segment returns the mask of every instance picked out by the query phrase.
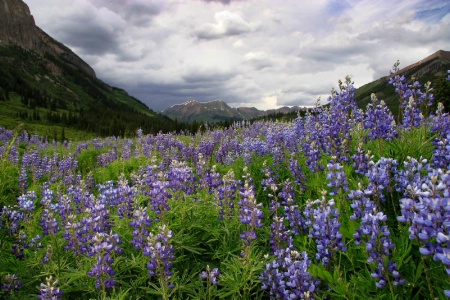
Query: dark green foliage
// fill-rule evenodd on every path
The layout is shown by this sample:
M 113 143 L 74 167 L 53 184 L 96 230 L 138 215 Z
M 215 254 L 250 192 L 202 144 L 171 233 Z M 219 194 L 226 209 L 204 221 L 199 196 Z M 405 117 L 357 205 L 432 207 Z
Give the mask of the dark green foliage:
M 12 119 L 19 118 L 23 122 L 28 123 L 69 127 L 81 132 L 88 132 L 103 136 L 134 136 L 136 130 L 140 128 L 146 133 L 170 132 L 183 130 L 195 132 L 201 127 L 201 123 L 187 125 L 176 122 L 149 109 L 140 101 L 128 95 L 124 90 L 110 86 L 66 61 L 64 57 L 54 57 L 50 55 L 43 57 L 17 46 L 1 46 L 0 51 L 0 101 L 6 105 L 0 107 L 0 115 L 5 122 L 1 125 L 12 128 L 18 124 Z M 13 99 L 20 99 L 19 103 L 10 100 L 13 92 Z M 57 139 L 62 138 L 61 133 Z M 14 114 L 9 113 L 10 109 Z

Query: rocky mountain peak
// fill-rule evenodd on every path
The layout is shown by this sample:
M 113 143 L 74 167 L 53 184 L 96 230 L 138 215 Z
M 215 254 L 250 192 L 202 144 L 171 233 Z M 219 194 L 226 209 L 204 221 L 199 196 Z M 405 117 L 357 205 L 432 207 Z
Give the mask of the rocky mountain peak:
M 23 1 L 17 0 L 1 0 L 0 7 L 0 44 L 9 43 L 20 44 L 26 48 L 33 49 L 36 45 L 36 36 L 34 33 L 34 28 L 36 27 L 34 19 L 30 12 L 29 8 Z
M 18 45 L 27 49 L 32 50 L 41 55 L 49 54 L 66 63 L 74 66 L 93 77 L 96 77 L 94 70 L 85 62 L 68 48 L 55 40 L 38 27 L 36 25 L 33 17 L 27 4 L 20 0 L 0 0 L 0 46 L 9 45 Z

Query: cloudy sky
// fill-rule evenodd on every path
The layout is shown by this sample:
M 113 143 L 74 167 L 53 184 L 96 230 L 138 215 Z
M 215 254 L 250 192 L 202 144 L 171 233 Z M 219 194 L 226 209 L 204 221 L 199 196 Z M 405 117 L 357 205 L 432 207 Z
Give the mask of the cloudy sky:
M 232 106 L 254 106 L 260 109 L 274 108 L 285 105 L 313 105 L 319 96 L 324 104 L 332 87 L 336 87 L 338 80 L 350 74 L 357 87 L 386 75 L 396 61 L 400 59 L 400 68 L 416 62 L 440 49 L 450 50 L 450 1 L 444 0 L 198 0 L 23 0 L 28 4 L 38 26 L 59 41 L 64 43 L 94 68 L 98 77 L 109 84 L 123 88 L 155 110 L 159 111 L 174 104 L 197 98 L 200 102 L 222 99 Z

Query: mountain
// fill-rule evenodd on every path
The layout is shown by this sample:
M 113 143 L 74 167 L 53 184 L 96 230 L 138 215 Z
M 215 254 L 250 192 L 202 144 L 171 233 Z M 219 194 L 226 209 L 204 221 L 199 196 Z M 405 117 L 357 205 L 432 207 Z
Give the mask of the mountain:
M 60 132 L 64 133 L 68 136 L 78 136 L 82 138 L 87 135 L 132 135 L 140 127 L 145 133 L 174 130 L 177 124 L 166 117 L 156 113 L 122 89 L 110 86 L 97 78 L 94 70 L 70 49 L 47 34 L 37 26 L 26 3 L 20 0 L 0 0 L 0 126 L 14 128 L 20 123 L 24 123 L 27 130 L 54 138 L 62 138 Z
M 432 83 L 433 91 L 437 102 L 443 102 L 448 111 L 450 107 L 450 83 L 445 81 L 445 77 L 450 67 L 450 51 L 439 50 L 431 55 L 415 63 L 400 69 L 399 73 L 403 75 L 410 80 L 409 84 L 412 84 L 412 77 L 419 81 L 422 85 L 429 81 Z M 392 111 L 394 116 L 398 115 L 399 97 L 392 85 L 388 83 L 390 77 L 389 75 L 364 85 L 357 89 L 355 93 L 355 97 L 359 107 L 364 109 L 370 101 L 371 94 L 375 93 L 378 99 L 383 100 Z
M 190 100 L 180 104 L 174 105 L 162 111 L 163 114 L 174 120 L 176 119 L 183 122 L 191 122 L 195 121 L 206 122 L 232 121 L 237 120 L 249 120 L 273 114 L 284 114 L 301 110 L 301 108 L 296 106 L 292 107 L 285 107 L 265 111 L 263 110 L 259 110 L 254 107 L 246 107 L 232 108 L 226 103 L 220 100 L 216 100 L 208 102 L 199 102 L 195 100 Z
M 201 122 L 216 122 L 230 120 L 243 120 L 244 118 L 238 111 L 234 109 L 229 106 L 225 102 L 218 100 L 213 101 L 204 103 L 193 100 L 189 100 L 184 103 L 171 106 L 171 107 L 166 109 L 161 113 L 172 119 L 184 122 L 200 121 Z

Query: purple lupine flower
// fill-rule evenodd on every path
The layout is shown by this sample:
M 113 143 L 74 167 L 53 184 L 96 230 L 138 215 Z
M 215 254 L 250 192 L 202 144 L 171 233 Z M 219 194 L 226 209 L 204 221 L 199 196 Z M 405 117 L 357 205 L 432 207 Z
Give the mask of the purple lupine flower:
M 77 257 L 81 253 L 87 252 L 87 248 L 82 242 L 85 234 L 87 233 L 82 230 L 82 223 L 77 221 L 75 214 L 70 214 L 67 218 L 67 220 L 64 226 L 65 230 L 63 237 L 68 241 L 64 248 L 66 250 L 72 250 Z
M 31 239 L 27 246 L 27 248 L 31 249 L 36 248 L 42 248 L 41 239 L 42 241 L 42 236 L 40 235 L 36 235 L 35 237 Z
M 322 198 L 314 201 L 308 200 L 304 212 L 306 226 L 308 226 L 309 232 L 308 237 L 313 239 L 316 243 L 317 247 L 316 259 L 322 263 L 322 265 L 327 266 L 332 258 L 335 254 L 335 251 L 339 251 L 346 252 L 347 250 L 342 235 L 339 231 L 341 226 L 339 219 L 340 214 L 335 206 L 335 202 L 334 199 L 326 200 L 326 191 L 322 191 Z
M 20 227 L 23 220 L 24 220 L 25 216 L 25 215 L 22 211 L 13 209 L 9 206 L 4 206 L 0 214 L 0 219 L 2 227 L 7 228 L 9 229 L 9 233 L 12 235 L 16 233 Z
M 311 263 L 305 251 L 300 253 L 289 247 L 285 249 L 280 249 L 275 252 L 275 259 L 267 264 L 265 269 L 261 274 L 260 278 L 262 285 L 262 289 L 269 290 L 271 300 L 272 299 L 314 299 L 314 292 L 318 290 L 319 281 L 315 279 L 309 274 L 308 269 Z
M 220 273 L 217 268 L 210 269 L 209 265 L 207 265 L 206 271 L 202 271 L 200 275 L 201 278 L 204 279 L 208 279 L 209 282 L 215 285 L 218 285 L 217 278 L 220 274 Z
M 214 194 L 212 193 L 218 192 L 219 187 L 223 184 L 223 181 L 220 174 L 216 171 L 216 165 L 213 165 L 211 169 L 206 170 L 206 173 L 204 174 L 204 178 L 202 179 L 205 186 L 208 190 L 209 194 Z
M 25 194 L 24 194 L 17 199 L 20 207 L 21 208 L 25 211 L 32 212 L 30 211 L 34 211 L 35 208 L 34 203 L 36 200 L 36 195 L 35 191 L 30 191 Z
M 19 289 L 23 284 L 23 282 L 21 282 L 16 274 L 6 274 L 2 281 L 2 285 L 0 287 L 1 290 L 7 295 L 14 291 L 18 291 Z
M 415 127 L 419 127 L 422 123 L 423 118 L 424 118 L 421 112 L 420 108 L 417 107 L 418 104 L 415 101 L 414 97 L 412 95 L 404 109 L 403 115 L 403 119 L 402 128 L 407 130 Z
M 15 240 L 12 246 L 12 248 L 11 252 L 17 259 L 22 260 L 25 258 L 25 254 L 24 249 L 28 247 L 27 241 L 27 237 L 23 230 L 20 230 L 15 237 Z
M 284 213 L 284 218 L 289 225 L 289 229 L 291 233 L 295 236 L 297 236 L 304 232 L 307 228 L 303 217 L 298 205 L 294 202 L 294 191 L 292 183 L 287 179 L 283 185 L 282 191 L 278 195 L 279 198 L 283 200 L 281 202 L 283 207 Z
M 142 207 L 138 208 L 133 211 L 133 216 L 132 220 L 130 224 L 134 229 L 132 235 L 133 235 L 133 239 L 131 242 L 134 246 L 135 251 L 144 247 L 146 238 L 149 232 L 148 229 L 151 225 L 152 221 L 147 213 L 147 209 Z
M 27 169 L 25 165 L 23 164 L 21 165 L 18 182 L 22 193 L 25 193 L 28 187 L 28 178 Z
M 219 215 L 218 219 L 223 220 L 225 214 L 229 217 L 233 214 L 234 202 L 236 195 L 237 190 L 238 182 L 235 178 L 234 172 L 231 168 L 222 178 L 222 184 L 218 186 L 217 190 L 218 194 L 218 206 L 220 207 L 219 211 Z
M 120 176 L 118 185 L 117 190 L 117 196 L 119 200 L 118 216 L 121 218 L 131 218 L 132 216 L 133 210 L 134 198 L 137 194 L 137 193 L 133 188 L 128 185 L 128 182 L 125 176 Z
M 117 283 L 113 277 L 116 272 L 112 269 L 112 264 L 114 260 L 111 255 L 115 253 L 119 254 L 123 253 L 122 252 L 121 248 L 117 245 L 121 243 L 119 236 L 111 233 L 107 234 L 102 232 L 97 232 L 93 238 L 92 245 L 87 254 L 90 257 L 96 257 L 96 263 L 92 269 L 87 273 L 88 275 L 96 278 L 96 288 L 108 289 L 113 287 Z
M 41 283 L 40 288 L 41 286 L 40 292 L 40 296 L 39 294 L 38 299 L 43 300 L 58 300 L 62 299 L 62 295 L 63 293 L 57 285 L 58 285 L 58 281 L 57 279 L 53 281 L 53 280 L 52 276 L 46 278 L 46 283 Z
M 42 216 L 39 222 L 43 230 L 43 234 L 46 235 L 52 235 L 56 234 L 59 230 L 59 223 L 55 216 L 55 211 L 49 208 L 45 208 L 43 211 Z
M 432 122 L 430 131 L 432 132 L 436 132 L 438 133 L 440 137 L 444 137 L 450 134 L 450 114 L 444 112 L 444 105 L 440 102 L 439 102 L 437 107 L 436 114 L 434 117 Z
M 399 75 L 400 68 L 399 67 L 400 64 L 398 60 L 393 66 L 392 70 L 391 71 L 390 70 L 391 76 L 388 82 L 394 86 L 396 92 L 399 96 L 400 107 L 399 108 L 399 120 L 402 119 L 402 111 L 406 106 L 409 99 L 412 95 L 412 92 L 407 83 L 406 77 L 403 75 Z
M 343 82 L 339 80 L 339 92 L 333 89 L 331 95 L 328 99 L 330 102 L 330 109 L 327 118 L 326 126 L 328 131 L 327 135 L 327 149 L 324 149 L 327 154 L 336 156 L 338 162 L 344 161 L 348 162 L 348 147 L 351 140 L 350 132 L 352 125 L 352 121 L 349 121 L 353 115 L 357 116 L 359 113 L 354 95 L 356 90 L 351 79 L 348 75 Z
M 170 281 L 172 274 L 171 267 L 172 269 L 172 263 L 175 259 L 174 254 L 174 247 L 170 244 L 170 240 L 173 236 L 172 231 L 165 225 L 159 227 L 159 232 L 156 236 L 152 233 L 149 234 L 147 238 L 147 243 L 144 248 L 143 253 L 145 256 L 149 256 L 150 260 L 147 264 L 148 273 L 150 277 L 157 276 L 163 279 L 164 283 L 170 288 L 174 288 Z
M 373 196 L 372 190 L 363 190 L 362 184 L 359 184 L 359 189 L 351 191 L 348 196 L 352 201 L 351 206 L 353 210 L 353 215 L 349 217 L 352 220 L 360 220 L 360 228 L 356 229 L 356 233 L 354 234 L 355 244 L 358 245 L 365 243 L 365 248 L 368 254 L 367 262 L 376 265 L 373 273 L 371 273 L 371 277 L 377 279 L 376 288 L 384 288 L 387 282 L 389 277 L 393 277 L 393 284 L 396 286 L 405 284 L 405 280 L 401 278 L 397 269 L 397 265 L 390 260 L 391 251 L 395 246 L 390 238 L 390 231 L 386 224 L 387 216 L 382 212 L 378 208 L 374 201 L 369 198 Z M 388 260 L 388 266 L 385 265 Z
M 432 159 L 431 164 L 434 168 L 438 168 L 444 170 L 449 170 L 450 168 L 450 134 L 447 134 L 446 138 L 442 137 L 440 139 L 436 139 L 433 143 L 435 147 L 433 150 L 433 155 Z
M 103 184 L 97 184 L 98 188 L 99 194 L 97 198 L 99 203 L 104 205 L 108 207 L 111 206 L 117 206 L 121 201 L 120 196 L 116 188 L 115 189 L 115 184 L 113 180 L 109 180 L 111 181 L 107 181 Z
M 191 168 L 187 166 L 185 162 L 179 162 L 175 160 L 172 160 L 167 173 L 167 179 L 169 183 L 168 187 L 172 189 L 172 193 L 176 194 L 178 191 L 182 191 L 184 194 L 191 195 L 196 191 L 194 190 L 195 184 L 194 185 L 195 178 L 193 172 Z
M 121 159 L 124 160 L 129 160 L 131 158 L 131 154 L 132 142 L 128 140 L 128 141 L 125 142 L 122 148 L 122 152 Z
M 347 191 L 348 189 L 348 184 L 345 172 L 343 170 L 343 166 L 337 162 L 336 161 L 336 156 L 332 156 L 331 160 L 330 161 L 327 165 L 328 171 L 327 176 L 327 180 L 330 182 L 326 185 L 331 189 L 330 196 L 334 196 L 340 193 L 340 191 Z
M 141 139 L 143 136 L 143 131 L 140 127 L 136 132 L 137 138 Z
M 53 249 L 51 245 L 49 244 L 47 247 L 46 253 L 45 254 L 42 260 L 41 259 L 42 264 L 46 264 L 51 260 L 53 253 Z
M 305 185 L 306 179 L 302 169 L 301 166 L 300 167 L 296 158 L 295 160 L 295 155 L 296 154 L 292 153 L 289 163 L 289 169 L 291 172 L 294 179 L 294 182 L 302 189 L 306 188 L 305 187 Z
M 418 187 L 421 186 L 425 176 L 423 173 L 429 166 L 427 159 L 422 159 L 418 160 L 414 158 L 408 156 L 404 162 L 404 168 L 400 170 L 395 174 L 394 179 L 396 183 L 396 191 L 403 194 L 404 197 L 407 197 L 408 191 L 408 186 L 414 186 Z
M 386 199 L 384 192 L 391 192 L 394 188 L 394 182 L 393 177 L 396 173 L 398 164 L 396 160 L 391 158 L 387 158 L 381 157 L 379 161 L 375 163 L 376 162 L 370 161 L 369 164 L 369 169 L 366 175 L 369 180 L 369 184 L 367 188 L 368 189 L 374 192 L 374 196 L 378 199 L 376 200 L 384 203 Z
M 373 157 L 370 152 L 370 150 L 366 152 L 363 147 L 363 143 L 360 143 L 357 149 L 357 152 L 352 156 L 353 162 L 354 160 L 353 166 L 353 168 L 357 174 L 365 175 L 369 169 L 368 162 L 373 159 Z
M 366 116 L 364 120 L 364 129 L 369 129 L 368 138 L 375 140 L 380 138 L 385 140 L 391 141 L 398 135 L 394 118 L 391 112 L 383 100 L 379 102 L 375 94 L 372 94 L 371 97 L 372 103 L 369 103 L 365 112 Z
M 419 250 L 423 256 L 434 255 L 434 260 L 442 262 L 450 275 L 450 263 L 449 258 L 450 241 L 448 237 L 450 234 L 448 224 L 450 221 L 450 208 L 449 197 L 450 175 L 438 169 L 431 169 L 429 174 L 420 187 L 408 186 L 408 197 L 401 199 L 401 214 L 398 218 L 399 222 L 409 223 L 409 227 L 410 239 L 417 240 L 420 246 Z
M 170 207 L 168 201 L 172 197 L 168 189 L 170 183 L 164 179 L 162 173 L 158 176 L 160 176 L 161 180 L 155 180 L 153 183 L 152 181 L 150 190 L 147 194 L 149 197 L 151 208 L 156 214 L 165 214 L 165 212 L 170 211 Z
M 308 152 L 305 152 L 305 155 L 308 157 L 306 163 L 312 172 L 317 172 L 321 170 L 323 170 L 323 165 L 322 167 L 319 163 L 321 156 L 320 151 L 318 147 L 316 142 L 312 141 L 308 148 Z
M 263 204 L 256 202 L 254 187 L 251 183 L 252 180 L 249 173 L 247 171 L 247 167 L 244 167 L 244 176 L 245 180 L 243 188 L 241 188 L 240 193 L 241 198 L 238 204 L 240 208 L 240 214 L 239 218 L 242 223 L 247 225 L 247 229 L 240 236 L 244 241 L 247 246 L 249 246 L 252 240 L 256 239 L 256 233 L 255 229 L 258 227 L 259 229 L 263 225 L 261 221 L 264 217 L 264 215 L 261 209 Z
M 282 248 L 291 244 L 292 242 L 292 237 L 290 236 L 290 232 L 286 227 L 284 223 L 284 219 L 283 217 L 279 217 L 275 214 L 272 219 L 272 222 L 270 226 L 270 234 L 269 234 L 271 249 L 271 254 L 275 253 L 278 250 Z
M 278 187 L 273 177 L 273 173 L 270 168 L 266 166 L 266 160 L 263 165 L 265 167 L 264 171 L 266 178 L 262 180 L 262 185 L 264 186 L 264 190 L 269 190 L 268 197 L 272 199 L 270 203 L 270 206 L 269 210 L 272 215 L 272 222 L 270 226 L 270 233 L 269 235 L 272 255 L 276 250 L 287 247 L 286 245 L 290 239 L 290 232 L 286 227 L 284 223 L 284 218 L 279 215 L 279 210 L 281 206 L 278 200 L 277 193 Z

